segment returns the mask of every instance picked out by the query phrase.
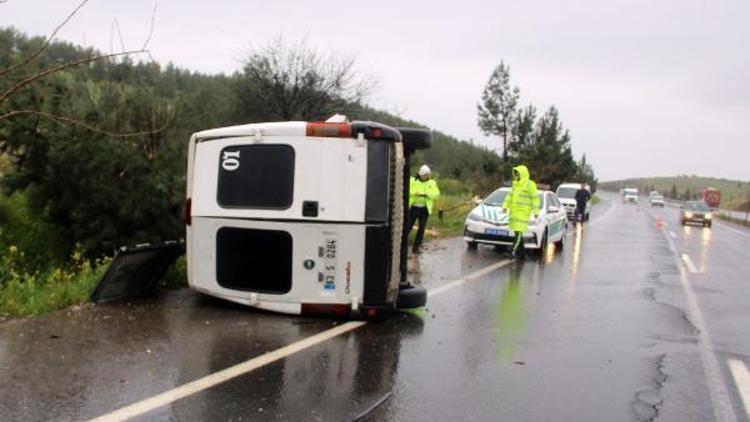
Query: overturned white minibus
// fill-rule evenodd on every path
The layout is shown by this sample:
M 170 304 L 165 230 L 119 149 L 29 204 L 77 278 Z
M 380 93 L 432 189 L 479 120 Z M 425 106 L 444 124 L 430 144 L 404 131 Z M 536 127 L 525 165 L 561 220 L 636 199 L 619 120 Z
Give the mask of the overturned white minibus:
M 209 295 L 267 310 L 292 314 L 325 314 L 374 317 L 395 308 L 423 306 L 426 300 L 426 291 L 421 286 L 406 282 L 404 217 L 408 200 L 408 158 L 414 150 L 429 147 L 431 133 L 418 129 L 399 129 L 375 122 L 287 122 L 250 124 L 196 132 L 190 139 L 187 170 L 186 241 L 188 279 L 190 287 Z

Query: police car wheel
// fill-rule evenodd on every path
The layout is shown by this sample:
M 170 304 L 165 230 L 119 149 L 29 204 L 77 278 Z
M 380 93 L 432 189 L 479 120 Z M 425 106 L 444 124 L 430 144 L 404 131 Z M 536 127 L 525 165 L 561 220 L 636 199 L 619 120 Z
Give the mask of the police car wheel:
M 468 241 L 467 244 L 467 248 L 470 250 L 477 250 L 478 246 L 477 242 L 472 241 Z
M 547 250 L 548 246 L 548 237 L 547 232 L 545 229 L 538 251 L 539 256 L 542 257 L 544 256 Z
M 400 287 L 399 289 L 396 306 L 399 309 L 417 308 L 425 305 L 427 298 L 427 290 L 422 286 L 409 283 L 410 284 Z
M 405 148 L 413 151 L 427 149 L 431 148 L 431 133 L 427 130 L 415 128 L 397 128 L 402 135 L 402 140 Z
M 566 234 L 564 232 L 563 234 L 558 242 L 555 243 L 556 246 L 556 250 L 561 251 L 564 249 L 564 246 Z

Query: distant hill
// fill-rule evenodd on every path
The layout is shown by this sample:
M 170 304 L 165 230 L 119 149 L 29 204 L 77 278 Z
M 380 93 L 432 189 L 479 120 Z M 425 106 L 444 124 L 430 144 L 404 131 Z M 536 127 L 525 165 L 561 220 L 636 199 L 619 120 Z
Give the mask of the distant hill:
M 682 175 L 671 177 L 653 177 L 635 178 L 612 181 L 601 182 L 599 187 L 605 190 L 618 191 L 622 188 L 627 186 L 639 188 L 643 192 L 649 192 L 655 189 L 668 197 L 676 199 L 696 199 L 700 197 L 704 189 L 709 187 L 719 189 L 722 194 L 722 208 L 735 208 L 742 202 L 750 197 L 750 181 L 738 181 L 718 178 Z

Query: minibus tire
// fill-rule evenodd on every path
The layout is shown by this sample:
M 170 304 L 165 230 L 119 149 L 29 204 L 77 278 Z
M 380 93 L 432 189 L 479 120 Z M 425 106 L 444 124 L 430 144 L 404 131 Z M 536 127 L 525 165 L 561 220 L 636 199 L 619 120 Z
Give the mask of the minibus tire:
M 402 287 L 400 287 L 397 299 L 396 307 L 399 309 L 403 309 L 423 307 L 426 303 L 427 297 L 427 291 L 424 287 L 420 285 L 409 284 Z
M 411 128 L 396 128 L 402 135 L 402 141 L 406 149 L 414 151 L 418 150 L 429 149 L 431 146 L 431 133 L 425 129 Z

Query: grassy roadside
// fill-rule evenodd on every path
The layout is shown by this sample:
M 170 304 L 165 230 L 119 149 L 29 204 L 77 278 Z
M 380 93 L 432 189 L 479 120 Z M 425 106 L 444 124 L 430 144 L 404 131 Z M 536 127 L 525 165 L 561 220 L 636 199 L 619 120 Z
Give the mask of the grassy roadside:
M 425 233 L 425 241 L 430 240 L 459 235 L 463 233 L 465 219 L 472 207 L 472 197 L 469 195 L 442 195 L 438 200 L 434 208 L 432 215 L 430 215 Z M 413 242 L 417 226 L 416 223 L 410 234 L 410 242 Z M 440 218 L 440 210 L 443 210 L 442 214 L 442 218 Z
M 601 198 L 596 195 L 593 195 L 591 199 L 591 205 L 595 205 L 601 202 Z
M 90 302 L 90 296 L 99 281 L 109 267 L 113 258 L 104 258 L 91 262 L 76 254 L 72 258 L 72 264 L 66 267 L 56 267 L 48 271 L 29 273 L 18 270 L 12 261 L 22 254 L 16 247 L 5 252 L 0 261 L 3 265 L 0 276 L 0 318 L 37 316 L 57 310 Z M 160 287 L 171 290 L 186 287 L 187 285 L 185 256 L 181 256 L 161 280 Z
M 18 250 L 16 246 L 11 246 L 7 251 L 3 251 L 2 262 L 0 293 L 0 317 L 21 317 L 34 316 L 75 305 L 86 303 L 97 282 L 107 269 L 111 259 L 107 258 L 90 262 L 82 258 L 80 254 L 74 254 L 70 264 L 64 267 L 55 267 L 45 271 L 37 271 L 30 273 L 19 269 L 16 263 L 23 258 L 23 252 Z

